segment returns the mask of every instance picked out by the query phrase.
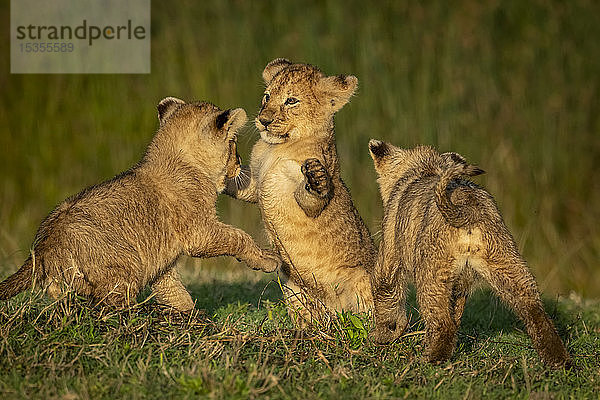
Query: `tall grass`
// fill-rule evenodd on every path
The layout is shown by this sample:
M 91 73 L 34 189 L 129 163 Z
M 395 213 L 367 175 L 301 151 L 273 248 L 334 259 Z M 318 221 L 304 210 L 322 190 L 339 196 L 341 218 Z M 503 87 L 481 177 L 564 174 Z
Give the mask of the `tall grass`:
M 262 93 L 261 70 L 275 56 L 316 64 L 329 74 L 349 73 L 359 77 L 359 92 L 335 119 L 343 174 L 361 214 L 374 234 L 380 228 L 381 204 L 366 144 L 371 136 L 409 147 L 421 143 L 459 152 L 489 172 L 480 180 L 493 194 L 544 292 L 563 293 L 574 290 L 586 296 L 600 296 L 600 232 L 597 222 L 600 218 L 600 41 L 600 2 L 582 0 L 417 2 L 311 1 L 270 1 L 252 2 L 211 0 L 152 3 L 152 73 L 148 75 L 9 75 L 9 34 L 0 41 L 2 55 L 0 82 L 0 269 L 3 277 L 22 263 L 39 221 L 63 198 L 129 167 L 140 158 L 157 125 L 155 105 L 164 95 L 210 100 L 222 107 L 243 107 L 254 116 Z M 223 198 L 219 203 L 221 218 L 237 225 L 264 241 L 259 214 L 254 206 Z M 240 142 L 241 155 L 246 159 L 257 135 L 250 124 Z M 237 268 L 229 260 L 201 261 L 203 266 Z M 10 19 L 7 1 L 0 6 L 5 22 Z

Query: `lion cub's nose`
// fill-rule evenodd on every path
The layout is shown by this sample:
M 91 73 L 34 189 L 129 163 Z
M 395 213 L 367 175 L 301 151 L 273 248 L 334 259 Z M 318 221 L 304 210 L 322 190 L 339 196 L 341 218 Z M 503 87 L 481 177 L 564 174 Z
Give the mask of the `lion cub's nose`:
M 259 121 L 265 128 L 269 127 L 267 126 L 273 122 L 273 119 L 263 118 L 265 117 L 261 117 L 260 116 Z

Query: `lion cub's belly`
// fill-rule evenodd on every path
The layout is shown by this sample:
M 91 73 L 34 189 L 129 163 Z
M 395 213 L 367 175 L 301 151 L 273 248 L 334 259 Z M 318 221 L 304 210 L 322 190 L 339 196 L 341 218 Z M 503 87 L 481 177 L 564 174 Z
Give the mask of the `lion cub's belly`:
M 285 261 L 302 272 L 309 271 L 318 275 L 321 270 L 334 268 L 336 264 L 335 259 L 339 259 L 339 255 L 336 256 L 336 238 L 332 233 L 330 227 L 324 226 L 321 220 L 308 217 L 296 202 L 294 192 L 304 179 L 300 169 L 300 161 L 288 159 L 277 159 L 274 163 L 265 163 L 265 168 L 259 172 L 259 200 L 265 224 L 273 242 L 280 250 Z M 330 271 L 319 278 L 327 280 L 325 275 L 330 276 Z

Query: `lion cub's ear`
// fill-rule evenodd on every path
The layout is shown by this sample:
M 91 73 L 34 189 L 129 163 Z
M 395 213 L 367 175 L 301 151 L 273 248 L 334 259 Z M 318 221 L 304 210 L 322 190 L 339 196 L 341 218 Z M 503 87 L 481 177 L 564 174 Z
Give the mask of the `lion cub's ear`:
M 180 105 L 185 104 L 183 100 L 173 97 L 167 97 L 162 99 L 157 106 L 158 113 L 158 117 L 161 125 L 167 117 L 171 115 L 176 108 Z
M 281 71 L 292 64 L 292 62 L 284 58 L 277 58 L 268 63 L 264 70 L 262 74 L 265 84 L 269 85 L 275 75 L 276 75 Z
M 448 152 L 440 154 L 446 164 L 446 167 L 449 168 L 458 165 L 462 165 L 464 168 L 462 172 L 467 176 L 475 176 L 485 174 L 485 171 L 477 166 L 468 164 L 467 160 L 461 155 L 457 153 L 453 152 Z
M 235 108 L 237 109 L 228 110 L 221 112 L 216 118 L 216 126 L 218 130 L 223 131 L 229 136 L 235 136 L 238 129 L 242 127 L 247 121 L 247 115 L 244 109 L 240 108 Z
M 457 153 L 453 152 L 445 152 L 447 153 L 442 153 L 441 156 L 447 164 L 451 164 L 453 163 L 466 165 L 468 164 L 466 159 L 461 155 Z
M 319 79 L 318 86 L 326 98 L 327 103 L 331 107 L 332 112 L 336 112 L 342 108 L 348 102 L 358 86 L 358 79 L 352 75 L 340 75 L 336 76 L 330 76 Z
M 374 139 L 370 139 L 369 144 L 369 152 L 374 161 L 387 156 L 390 152 L 388 144 L 382 141 Z

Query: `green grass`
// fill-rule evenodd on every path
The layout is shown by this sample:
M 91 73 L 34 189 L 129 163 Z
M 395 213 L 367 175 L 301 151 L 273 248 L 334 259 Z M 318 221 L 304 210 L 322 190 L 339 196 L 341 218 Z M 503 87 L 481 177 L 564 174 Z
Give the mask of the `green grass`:
M 557 0 L 486 2 L 464 0 L 456 2 L 379 2 L 375 6 L 362 1 L 269 1 L 253 2 L 211 0 L 199 2 L 181 1 L 174 5 L 152 3 L 152 73 L 148 75 L 10 75 L 8 56 L 0 65 L 0 271 L 14 271 L 24 259 L 39 222 L 59 201 L 89 185 L 111 177 L 138 161 L 157 126 L 155 106 L 166 95 L 209 100 L 223 107 L 244 107 L 251 118 L 257 112 L 263 88 L 261 73 L 268 60 L 281 56 L 318 65 L 328 74 L 351 73 L 359 78 L 359 92 L 337 117 L 337 141 L 343 176 L 351 190 L 358 209 L 373 233 L 378 232 L 382 211 L 375 175 L 367 149 L 368 138 L 377 137 L 400 145 L 431 144 L 444 151 L 458 151 L 488 172 L 480 180 L 493 194 L 544 292 L 551 294 L 576 292 L 585 297 L 600 297 L 600 232 L 597 222 L 600 218 L 600 45 L 599 2 L 585 0 L 561 1 Z M 224 220 L 235 223 L 259 239 L 265 240 L 257 207 L 224 198 L 218 203 Z M 245 161 L 258 135 L 250 123 L 240 141 L 240 152 Z M 0 53 L 9 54 L 8 34 L 0 42 Z M 8 1 L 1 3 L 0 14 L 9 19 Z
M 59 398 L 78 399 L 95 398 L 215 398 L 242 399 L 262 397 L 272 399 L 311 398 L 471 398 L 597 398 L 600 390 L 600 304 L 575 298 L 548 301 L 546 306 L 575 360 L 575 370 L 547 370 L 541 363 L 519 321 L 488 292 L 477 292 L 468 302 L 454 358 L 441 366 L 433 366 L 422 361 L 422 324 L 414 307 L 414 296 L 410 299 L 412 326 L 402 341 L 386 346 L 375 345 L 364 338 L 371 322 L 363 316 L 346 315 L 327 326 L 300 332 L 294 330 L 280 301 L 280 291 L 273 282 L 247 280 L 215 279 L 216 275 L 198 283 L 198 278 L 188 284 L 199 308 L 204 309 L 209 319 L 165 315 L 148 302 L 129 310 L 118 311 L 93 307 L 83 300 L 71 297 L 54 303 L 37 293 L 21 295 L 0 308 L 0 393 L 9 398 Z

